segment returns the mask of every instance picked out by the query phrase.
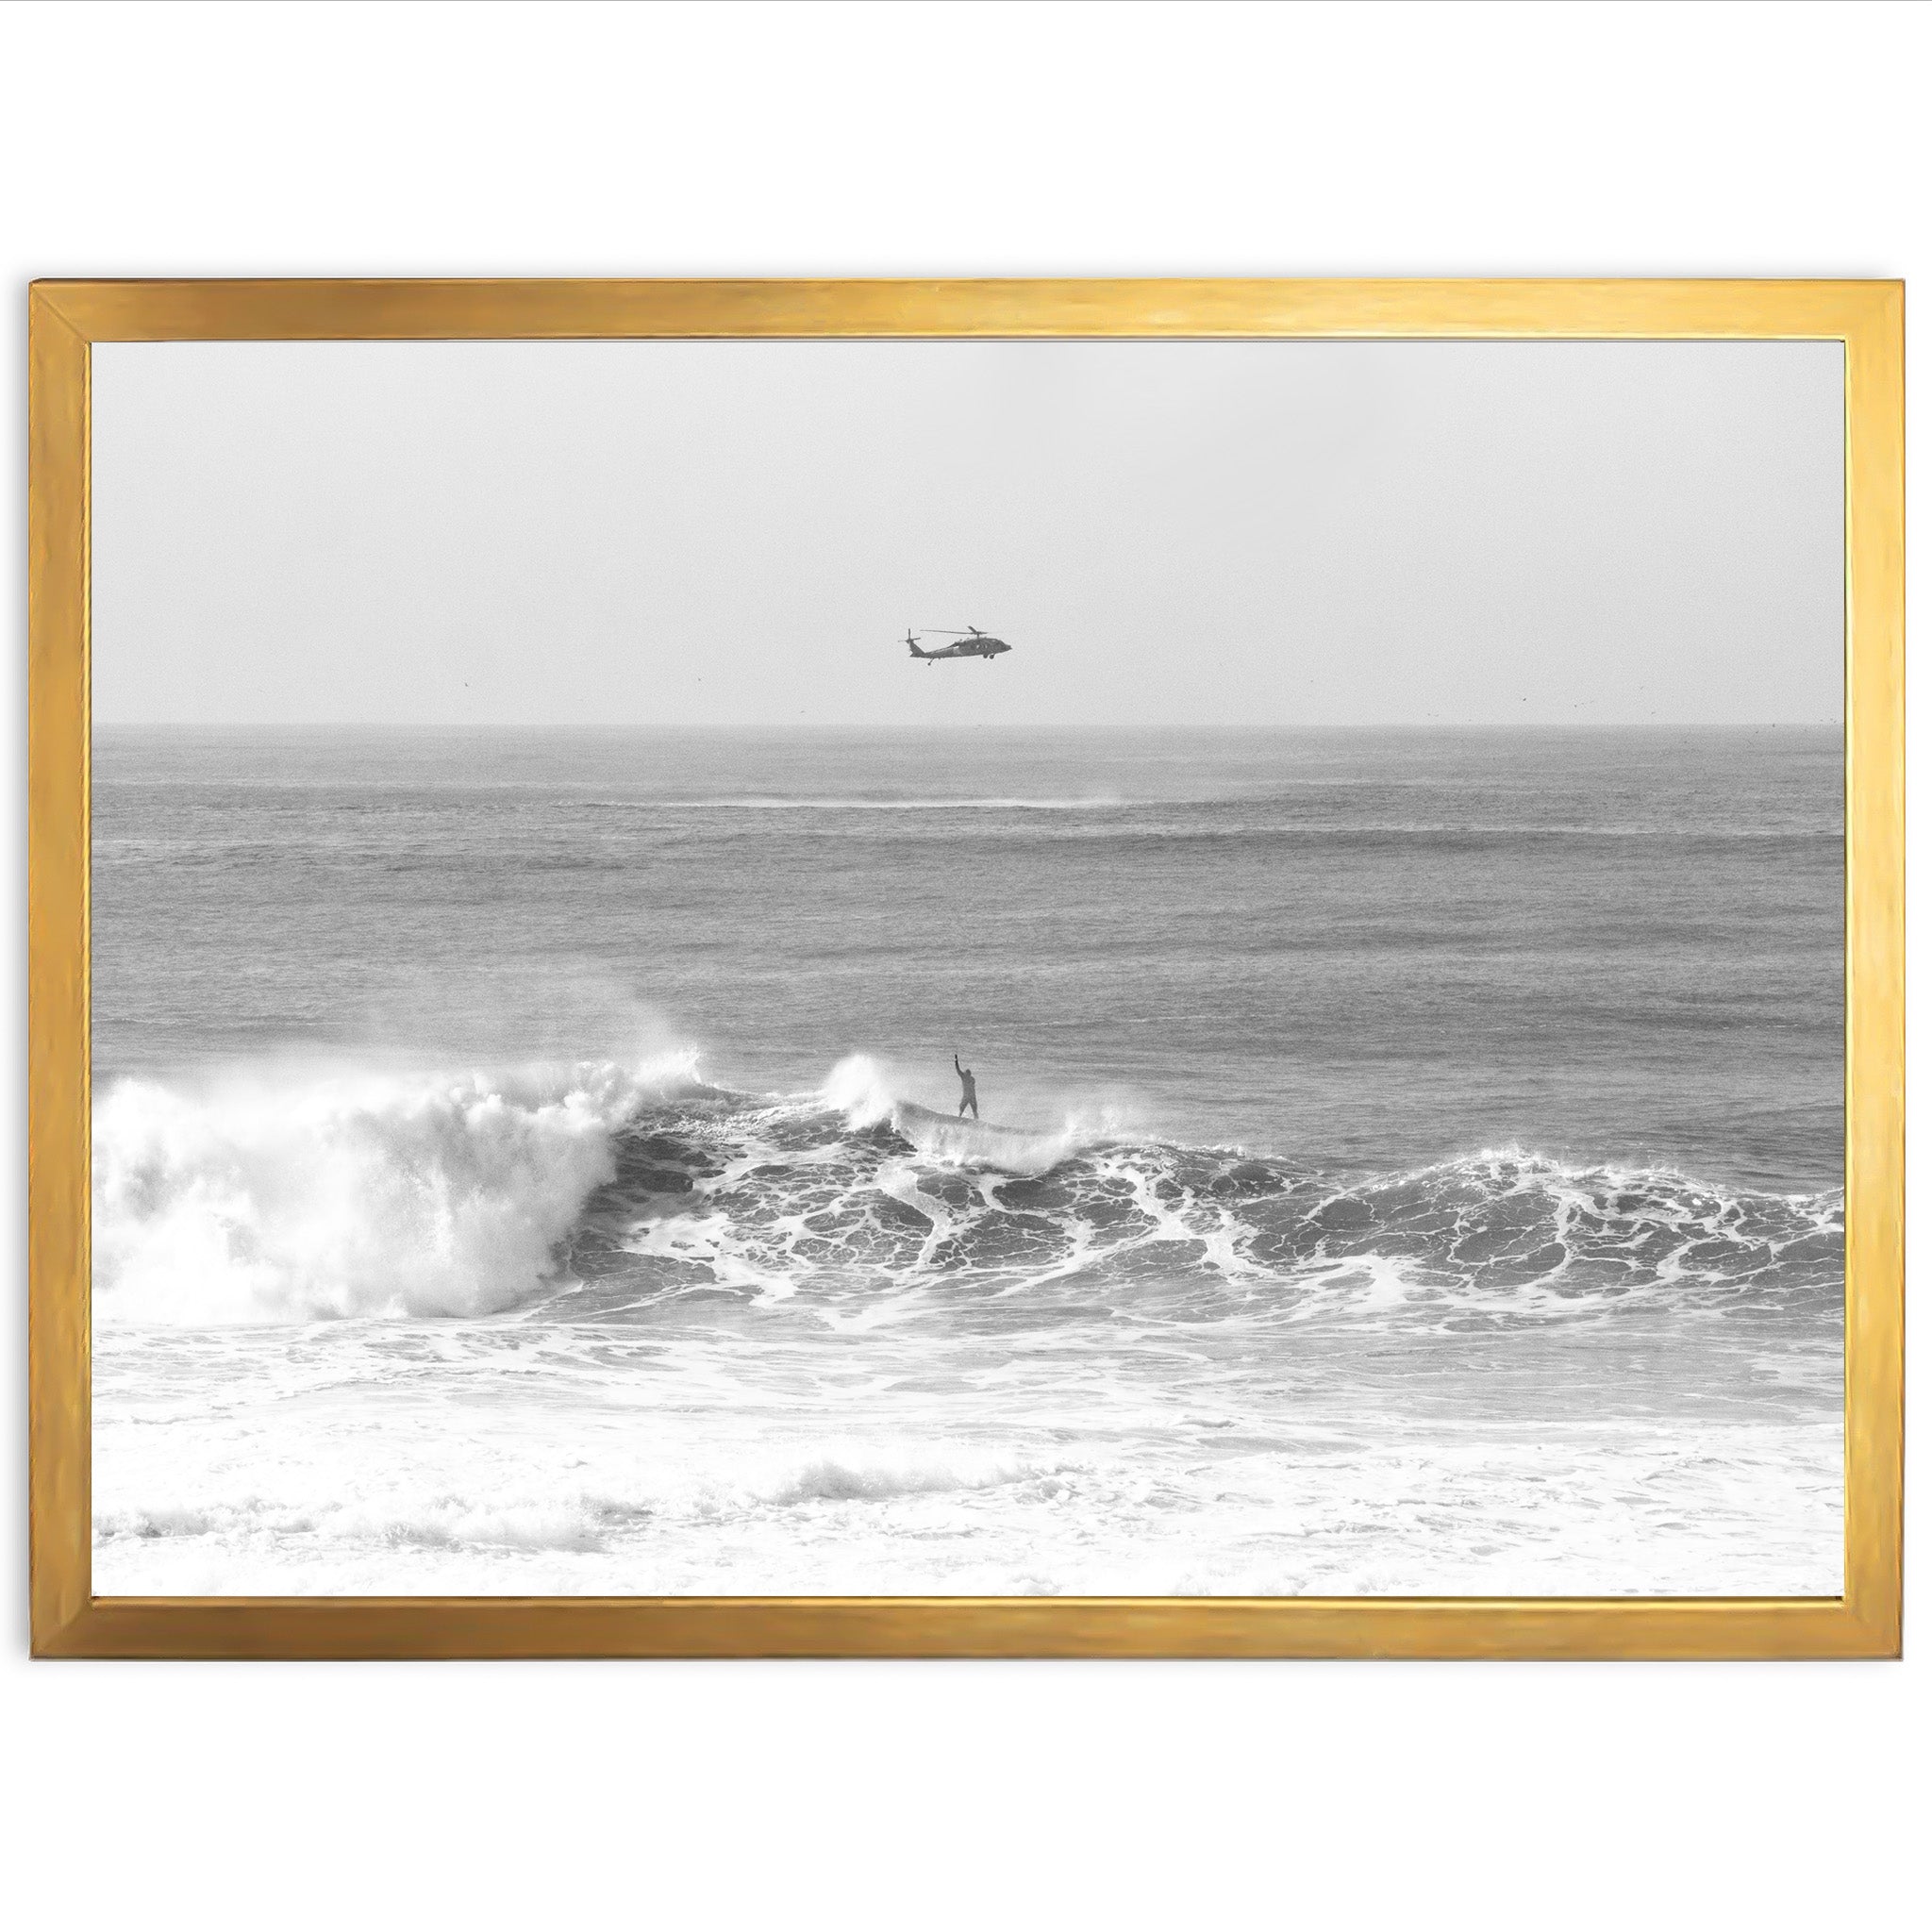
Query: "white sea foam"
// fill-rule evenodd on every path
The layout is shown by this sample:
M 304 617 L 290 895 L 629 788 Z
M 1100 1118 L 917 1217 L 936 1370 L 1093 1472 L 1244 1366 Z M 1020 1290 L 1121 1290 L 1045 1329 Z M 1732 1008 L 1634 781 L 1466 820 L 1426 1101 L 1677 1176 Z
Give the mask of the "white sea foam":
M 1120 1124 L 1112 1110 L 1074 1102 L 1047 1103 L 1061 1116 L 1056 1125 L 1041 1127 L 1002 1126 L 976 1119 L 952 1118 L 906 1101 L 895 1070 L 886 1061 L 861 1054 L 847 1057 L 834 1067 L 817 1096 L 825 1107 L 843 1115 L 847 1127 L 858 1131 L 890 1120 L 898 1133 L 928 1159 L 958 1165 L 978 1165 L 1014 1175 L 1041 1174 L 1116 1134 Z
M 125 1081 L 105 1094 L 95 1115 L 95 1289 L 103 1321 L 186 1324 L 502 1313 L 555 1286 L 545 1308 L 578 1319 L 620 1319 L 694 1291 L 802 1306 L 830 1326 L 910 1318 L 960 1295 L 1052 1294 L 1073 1315 L 1088 1306 L 1288 1322 L 1345 1312 L 1373 1323 L 1575 1322 L 1633 1306 L 1800 1310 L 1842 1292 L 1839 1199 L 1739 1194 L 1669 1171 L 1573 1167 L 1507 1147 L 1401 1174 L 1325 1180 L 1278 1160 L 1133 1138 L 1104 1114 L 1038 1094 L 1013 1096 L 1016 1112 L 1058 1123 L 1025 1128 L 957 1119 L 901 1100 L 891 1065 L 862 1054 L 841 1061 L 815 1093 L 760 1100 L 697 1087 L 688 1055 L 640 1069 L 604 1062 L 497 1076 L 267 1071 L 183 1086 Z
M 94 1578 L 103 1591 L 699 1592 L 1543 1593 L 1555 1591 L 1833 1594 L 1840 1586 L 1841 1419 L 1827 1391 L 1762 1391 L 1709 1335 L 1688 1357 L 1674 1341 L 1643 1364 L 1519 1335 L 1387 1360 L 1344 1332 L 1307 1335 L 1257 1366 L 1172 1331 L 1150 1348 L 1114 1325 L 1072 1330 L 1047 1348 L 984 1353 L 971 1334 L 885 1333 L 817 1346 L 801 1330 L 761 1351 L 707 1324 L 575 1346 L 562 1334 L 540 1345 L 541 1374 L 503 1375 L 499 1326 L 459 1323 L 436 1331 L 453 1344 L 425 1362 L 417 1327 L 326 1324 L 297 1340 L 257 1329 L 189 1337 L 125 1326 L 102 1334 L 97 1361 Z M 189 1349 L 205 1400 L 163 1427 L 142 1426 L 181 1379 Z M 1728 1395 L 1724 1416 L 1659 1400 L 1717 1377 Z M 1499 1375 L 1514 1383 L 1505 1414 L 1492 1412 Z
M 844 1115 L 848 1127 L 860 1130 L 889 1118 L 895 1105 L 892 1070 L 888 1063 L 866 1054 L 847 1056 L 834 1066 L 818 1094 L 826 1107 Z
M 691 1075 L 688 1057 L 641 1070 L 607 1063 L 495 1076 L 233 1074 L 188 1089 L 132 1079 L 114 1086 L 95 1108 L 93 1141 L 94 1307 L 103 1318 L 192 1324 L 378 1314 L 487 1314 L 515 1304 L 550 1274 L 554 1252 L 593 1191 L 613 1176 L 613 1133 L 649 1097 Z

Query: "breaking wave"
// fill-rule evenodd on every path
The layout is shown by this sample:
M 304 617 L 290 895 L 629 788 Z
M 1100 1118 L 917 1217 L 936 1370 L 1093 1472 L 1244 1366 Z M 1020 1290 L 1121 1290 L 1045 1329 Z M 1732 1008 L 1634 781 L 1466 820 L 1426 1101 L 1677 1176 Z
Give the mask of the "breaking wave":
M 979 1126 L 908 1106 L 874 1062 L 843 1061 L 820 1092 L 777 1098 L 703 1086 L 688 1058 L 638 1070 L 600 1063 L 495 1077 L 260 1076 L 185 1088 L 128 1080 L 101 1099 L 94 1121 L 94 1304 L 103 1320 L 189 1324 L 521 1313 L 601 1324 L 653 1320 L 691 1304 L 787 1305 L 835 1328 L 906 1321 L 1006 1332 L 1037 1322 L 1294 1322 L 1325 1316 L 1451 1329 L 1610 1317 L 1624 1309 L 1767 1316 L 1822 1312 L 1843 1293 L 1842 1194 L 1774 1195 L 1723 1188 L 1666 1169 L 1574 1166 L 1509 1147 L 1400 1173 L 1345 1177 L 1281 1158 L 1139 1138 L 1104 1120 L 1071 1119 L 1033 1131 Z
M 609 1064 L 531 1072 L 512 1078 L 240 1074 L 184 1089 L 137 1079 L 118 1083 L 94 1110 L 92 1191 L 95 1308 L 105 1317 L 198 1324 L 376 1315 L 481 1315 L 515 1306 L 548 1278 L 588 1199 L 617 1175 L 619 1132 L 643 1109 L 693 1084 L 688 1060 L 639 1073 Z

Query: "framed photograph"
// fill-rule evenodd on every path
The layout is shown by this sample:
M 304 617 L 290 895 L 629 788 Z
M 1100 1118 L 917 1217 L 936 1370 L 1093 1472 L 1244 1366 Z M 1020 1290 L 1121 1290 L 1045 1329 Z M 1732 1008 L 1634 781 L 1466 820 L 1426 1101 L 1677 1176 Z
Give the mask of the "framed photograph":
M 93 282 L 30 291 L 31 1640 L 40 1655 L 1890 1656 L 1899 1647 L 1903 1365 L 1903 289 L 1881 282 Z

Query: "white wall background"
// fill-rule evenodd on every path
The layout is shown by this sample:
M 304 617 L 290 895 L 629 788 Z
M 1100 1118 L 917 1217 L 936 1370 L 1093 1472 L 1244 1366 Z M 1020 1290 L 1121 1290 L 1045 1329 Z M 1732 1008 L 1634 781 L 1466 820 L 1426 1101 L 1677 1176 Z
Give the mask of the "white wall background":
M 1905 8 L 94 8 L 0 13 L 0 235 L 8 441 L 25 447 L 25 283 L 33 275 L 1041 273 L 1876 275 L 1909 278 L 1915 362 L 1932 299 L 1923 10 Z M 125 1666 L 25 1661 L 24 1108 L 5 1117 L 9 1304 L 0 1531 L 8 1581 L 0 1680 L 0 1893 L 26 1924 L 362 1924 L 817 1922 L 906 1924 L 1299 1922 L 1313 1925 L 1801 1925 L 1903 1922 L 1924 1892 L 1923 1811 L 1907 1801 L 1932 1714 L 1924 1656 L 1898 1666 Z M 24 464 L 6 469 L 5 610 L 24 664 Z M 14 719 L 1 799 L 17 908 L 25 903 L 21 722 Z M 19 1014 L 25 948 L 0 958 Z M 6 1045 L 24 1092 L 23 1029 Z

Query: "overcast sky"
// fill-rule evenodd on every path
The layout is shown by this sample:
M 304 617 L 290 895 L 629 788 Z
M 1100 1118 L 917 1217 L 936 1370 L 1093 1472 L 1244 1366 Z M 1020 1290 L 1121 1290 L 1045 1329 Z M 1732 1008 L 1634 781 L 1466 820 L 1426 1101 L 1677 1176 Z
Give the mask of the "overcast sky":
M 689 724 L 1836 723 L 1841 716 L 1842 362 L 1836 343 L 819 342 L 96 344 L 94 355 L 94 703 L 98 722 Z M 971 624 L 1013 644 L 999 661 L 915 665 L 903 631 Z

